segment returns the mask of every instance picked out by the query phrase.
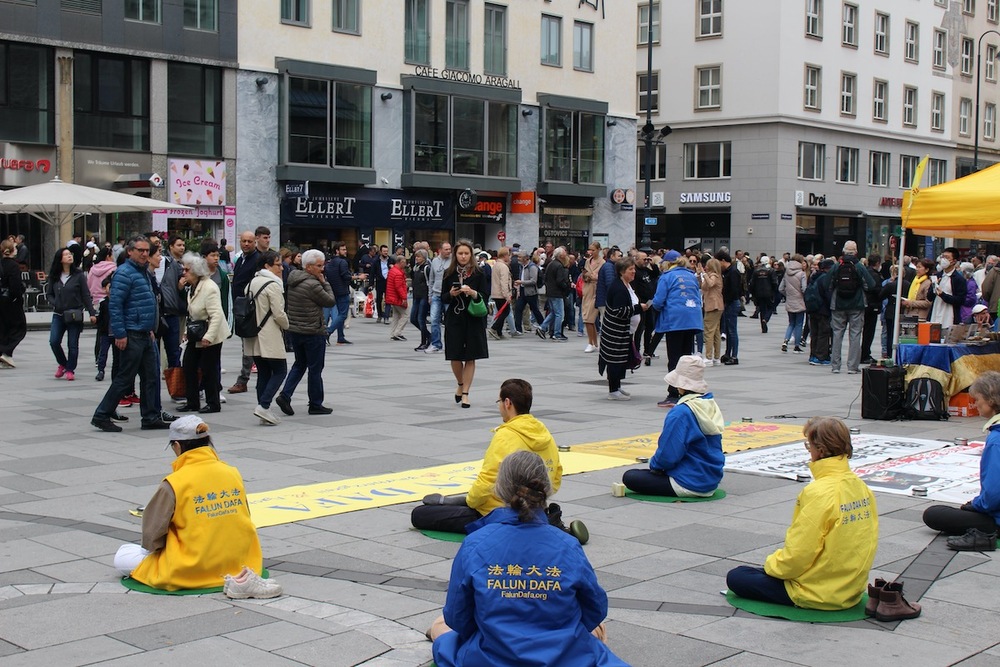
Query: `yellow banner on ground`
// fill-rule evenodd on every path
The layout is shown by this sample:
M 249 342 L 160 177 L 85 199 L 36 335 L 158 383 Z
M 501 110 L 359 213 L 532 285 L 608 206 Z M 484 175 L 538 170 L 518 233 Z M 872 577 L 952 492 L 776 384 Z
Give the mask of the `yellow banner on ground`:
M 340 514 L 360 510 L 418 501 L 429 493 L 458 494 L 468 492 L 481 467 L 482 460 L 381 475 L 290 487 L 278 490 L 247 495 L 253 521 L 258 528 Z M 620 459 L 596 454 L 565 452 L 560 455 L 565 475 L 617 467 L 623 465 Z
M 482 466 L 482 460 L 394 473 L 291 487 L 260 493 L 252 493 L 247 496 L 253 521 L 258 528 L 335 515 L 360 510 L 418 501 L 429 493 L 458 494 L 467 492 Z M 639 457 L 650 457 L 656 450 L 659 433 L 643 435 L 572 446 L 572 451 L 559 453 L 564 475 L 569 475 L 623 466 Z M 727 453 L 801 441 L 801 427 L 766 423 L 734 423 L 727 426 L 723 436 L 723 449 Z

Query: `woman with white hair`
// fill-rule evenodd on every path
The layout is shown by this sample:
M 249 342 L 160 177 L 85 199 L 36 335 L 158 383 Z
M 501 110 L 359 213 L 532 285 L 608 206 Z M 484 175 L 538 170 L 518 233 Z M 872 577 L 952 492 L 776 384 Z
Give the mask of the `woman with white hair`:
M 960 265 L 961 272 L 967 283 L 967 288 L 966 297 L 960 309 L 961 318 L 961 322 L 966 322 L 970 320 L 972 315 L 972 308 L 980 301 L 979 292 L 979 286 L 974 277 L 975 267 L 971 262 L 962 262 Z
M 221 411 L 220 390 L 220 365 L 222 344 L 228 334 L 219 288 L 211 278 L 211 273 L 205 258 L 196 253 L 189 252 L 184 254 L 181 261 L 183 266 L 181 284 L 188 289 L 187 321 L 185 335 L 187 343 L 182 364 L 184 371 L 186 387 L 186 405 L 180 408 L 180 412 L 216 413 Z M 205 392 L 205 406 L 199 406 L 199 370 L 201 374 L 201 384 Z

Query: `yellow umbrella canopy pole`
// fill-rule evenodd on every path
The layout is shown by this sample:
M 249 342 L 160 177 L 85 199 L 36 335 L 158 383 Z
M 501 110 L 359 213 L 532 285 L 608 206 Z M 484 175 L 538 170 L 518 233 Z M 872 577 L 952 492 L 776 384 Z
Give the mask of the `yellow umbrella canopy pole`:
M 901 221 L 901 230 L 899 246 L 899 265 L 897 277 L 893 339 L 892 349 L 896 350 L 898 346 L 901 326 L 901 306 L 904 271 L 903 258 L 905 254 L 905 244 L 907 225 L 914 204 L 919 191 L 919 185 L 929 159 L 929 153 L 919 162 L 913 177 L 910 190 L 904 193 L 904 211 Z

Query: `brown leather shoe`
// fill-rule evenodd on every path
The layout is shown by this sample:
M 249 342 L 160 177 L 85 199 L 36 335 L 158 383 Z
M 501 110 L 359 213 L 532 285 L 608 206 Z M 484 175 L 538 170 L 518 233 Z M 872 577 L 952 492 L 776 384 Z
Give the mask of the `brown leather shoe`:
M 246 393 L 248 389 L 246 384 L 237 383 L 228 389 L 228 394 Z
M 873 584 L 868 584 L 868 600 L 865 609 L 865 615 L 873 618 L 876 614 L 877 607 L 880 600 L 880 592 L 887 584 L 886 580 L 880 578 L 876 578 Z
M 885 622 L 905 620 L 918 617 L 921 612 L 921 606 L 917 604 L 908 602 L 902 595 L 903 582 L 886 583 L 879 593 L 879 602 L 877 606 L 875 616 L 877 620 Z

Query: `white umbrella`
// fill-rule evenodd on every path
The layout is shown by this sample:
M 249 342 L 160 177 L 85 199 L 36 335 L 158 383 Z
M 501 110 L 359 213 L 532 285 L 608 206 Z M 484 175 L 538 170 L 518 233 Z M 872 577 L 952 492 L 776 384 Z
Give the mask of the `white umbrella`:
M 49 182 L 0 192 L 0 214 L 27 213 L 50 224 L 59 225 L 68 218 L 88 214 L 100 214 L 149 211 L 165 209 L 174 210 L 188 210 L 189 207 L 127 194 L 64 182 L 57 177 Z

